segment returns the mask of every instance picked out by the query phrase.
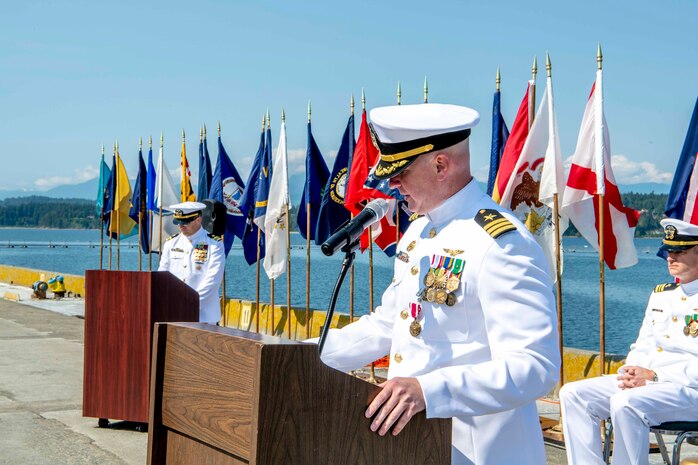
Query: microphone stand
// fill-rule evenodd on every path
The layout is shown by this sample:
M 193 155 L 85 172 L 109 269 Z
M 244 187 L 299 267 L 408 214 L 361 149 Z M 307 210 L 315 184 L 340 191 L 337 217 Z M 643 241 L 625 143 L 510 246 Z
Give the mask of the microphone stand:
M 358 247 L 360 240 L 358 239 L 350 244 L 345 245 L 341 250 L 346 253 L 342 263 L 340 272 L 331 297 L 325 320 L 320 337 L 318 347 L 318 354 L 321 355 L 324 347 L 325 342 L 331 323 L 335 308 L 336 303 L 340 289 L 348 271 L 352 266 L 355 256 L 354 250 Z

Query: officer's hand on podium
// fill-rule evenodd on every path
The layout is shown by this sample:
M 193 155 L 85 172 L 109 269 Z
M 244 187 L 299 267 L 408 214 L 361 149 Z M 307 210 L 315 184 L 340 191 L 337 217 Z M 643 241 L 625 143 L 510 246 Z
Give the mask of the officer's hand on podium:
M 374 417 L 369 428 L 383 437 L 392 427 L 392 435 L 399 434 L 411 418 L 418 412 L 425 410 L 426 406 L 421 386 L 416 378 L 401 378 L 397 377 L 380 384 L 383 389 L 372 401 L 365 413 L 367 418 Z

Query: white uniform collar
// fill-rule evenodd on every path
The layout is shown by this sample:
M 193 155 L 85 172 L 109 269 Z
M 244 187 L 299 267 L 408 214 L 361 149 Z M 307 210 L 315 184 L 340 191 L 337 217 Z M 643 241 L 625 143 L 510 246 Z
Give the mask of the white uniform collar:
M 473 176 L 467 185 L 447 199 L 441 204 L 425 215 L 430 222 L 437 228 L 451 221 L 458 216 L 462 216 L 464 208 L 475 205 L 482 197 L 483 193 Z
M 199 240 L 203 239 L 204 236 L 208 234 L 206 230 L 202 227 L 198 230 L 198 231 L 191 236 L 189 236 L 189 237 L 182 235 L 192 243 Z
M 684 293 L 687 295 L 691 296 L 697 293 L 698 293 L 698 279 L 695 280 L 688 283 L 681 283 L 681 289 L 682 287 Z

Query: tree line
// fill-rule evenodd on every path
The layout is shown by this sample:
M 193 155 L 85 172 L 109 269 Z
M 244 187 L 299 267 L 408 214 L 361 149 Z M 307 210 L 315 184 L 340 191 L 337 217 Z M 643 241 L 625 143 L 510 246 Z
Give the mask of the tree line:
M 99 219 L 96 213 L 94 201 L 83 199 L 59 199 L 37 196 L 30 196 L 0 200 L 0 227 L 30 227 L 64 229 L 100 229 Z M 663 233 L 659 222 L 664 216 L 664 211 L 667 200 L 667 194 L 650 194 L 628 192 L 622 195 L 624 204 L 642 212 L 636 231 L 636 237 L 656 237 Z M 296 231 L 298 206 L 290 208 L 290 224 L 291 230 Z M 572 224 L 564 235 L 571 236 L 580 235 Z

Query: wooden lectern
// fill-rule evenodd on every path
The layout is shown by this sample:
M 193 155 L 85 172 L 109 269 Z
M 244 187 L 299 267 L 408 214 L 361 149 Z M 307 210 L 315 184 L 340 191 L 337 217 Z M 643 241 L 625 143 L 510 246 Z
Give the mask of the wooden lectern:
M 86 278 L 84 360 L 83 397 L 83 416 L 100 418 L 100 426 L 106 425 L 108 418 L 144 423 L 148 421 L 148 406 L 150 363 L 154 323 L 160 321 L 199 321 L 199 297 L 197 292 L 168 272 L 151 272 L 87 270 Z
M 364 417 L 365 409 L 381 388 L 326 366 L 319 359 L 316 345 L 204 324 L 156 324 L 151 381 L 148 453 L 148 465 L 208 464 L 213 465 L 272 465 L 451 464 L 451 419 L 426 420 L 424 411 L 415 416 L 398 436 L 381 436 L 369 430 L 370 420 Z

